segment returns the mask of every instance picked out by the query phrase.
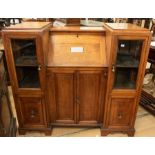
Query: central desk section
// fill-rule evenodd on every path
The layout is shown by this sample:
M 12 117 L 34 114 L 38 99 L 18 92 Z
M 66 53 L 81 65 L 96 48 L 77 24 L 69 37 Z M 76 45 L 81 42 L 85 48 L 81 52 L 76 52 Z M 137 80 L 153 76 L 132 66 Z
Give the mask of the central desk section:
M 104 28 L 98 30 L 84 29 L 84 30 L 79 27 L 65 27 L 60 29 L 58 28 L 51 28 L 50 33 L 49 45 L 49 49 L 47 55 L 47 98 L 49 106 L 49 117 L 51 125 L 61 126 L 65 125 L 72 126 L 101 126 L 103 121 L 103 115 L 105 98 L 107 75 L 107 66 L 108 68 L 107 60 L 108 56 L 106 50 L 105 32 Z

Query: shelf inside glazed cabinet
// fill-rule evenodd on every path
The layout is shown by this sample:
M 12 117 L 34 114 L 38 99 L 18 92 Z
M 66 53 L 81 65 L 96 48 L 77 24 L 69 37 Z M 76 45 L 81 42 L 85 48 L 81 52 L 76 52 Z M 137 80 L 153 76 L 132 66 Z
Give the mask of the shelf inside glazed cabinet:
M 122 83 L 116 83 L 114 87 L 116 89 L 134 89 L 135 87 L 135 83 L 131 81 L 127 81 L 129 82 L 124 84 Z
M 127 68 L 129 69 L 125 68 L 116 68 L 115 76 L 114 87 L 116 89 L 134 89 L 136 88 L 137 74 L 138 68 Z
M 135 58 L 130 55 L 122 55 L 118 53 L 117 57 L 116 66 L 116 67 L 131 68 L 138 68 L 139 64 L 139 61 Z
M 14 39 L 10 40 L 12 41 L 12 49 L 14 58 L 15 66 L 21 67 L 28 66 L 34 66 L 34 67 L 38 66 L 36 53 L 36 49 L 35 40 L 33 39 Z
M 26 42 L 28 43 L 23 42 L 23 43 L 18 41 L 19 42 L 17 47 L 16 45 L 16 49 L 15 47 L 14 52 L 24 50 L 22 49 L 31 48 L 36 45 L 35 44 L 34 42 Z
M 34 67 L 32 66 L 37 67 L 38 65 L 36 56 L 21 56 L 17 58 L 15 62 L 15 66 L 20 67 L 27 67 L 25 66 L 30 67 Z

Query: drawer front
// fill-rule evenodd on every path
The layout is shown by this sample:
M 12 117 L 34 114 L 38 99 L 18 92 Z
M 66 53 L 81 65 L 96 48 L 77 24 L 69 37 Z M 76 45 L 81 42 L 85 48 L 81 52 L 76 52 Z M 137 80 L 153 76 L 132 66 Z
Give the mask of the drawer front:
M 126 127 L 130 125 L 130 121 L 132 116 L 132 108 L 134 104 L 134 99 L 112 99 L 110 107 L 109 123 L 109 126 L 113 127 L 117 127 L 121 126 L 122 127 Z
M 27 127 L 32 126 L 30 127 L 35 127 L 40 126 L 38 127 L 44 126 L 46 121 L 45 120 L 45 114 L 44 109 L 43 102 L 42 98 L 36 97 L 20 97 L 19 99 L 21 111 L 22 117 L 22 121 L 23 127 Z

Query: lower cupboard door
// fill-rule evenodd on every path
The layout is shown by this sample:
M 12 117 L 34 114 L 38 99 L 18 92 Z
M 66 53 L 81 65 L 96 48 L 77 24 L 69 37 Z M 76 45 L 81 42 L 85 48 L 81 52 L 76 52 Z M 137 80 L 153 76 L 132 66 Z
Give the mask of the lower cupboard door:
M 53 81 L 51 76 L 49 80 L 48 79 L 49 89 L 49 96 L 53 96 L 51 95 L 54 94 L 54 103 L 50 102 L 52 108 L 53 114 L 52 114 L 55 120 L 55 122 L 53 123 L 60 124 L 75 124 L 75 110 L 74 97 L 75 97 L 74 93 L 75 87 L 74 83 L 75 79 L 74 72 L 73 70 L 66 70 L 68 69 L 61 71 L 53 72 Z M 53 87 L 55 89 L 50 89 Z M 53 90 L 55 91 L 52 91 Z
M 100 71 L 80 71 L 78 72 L 77 83 L 77 108 L 78 106 L 77 119 L 79 124 L 83 124 L 87 125 L 92 124 L 96 124 L 100 123 L 101 109 L 101 97 L 100 99 L 101 91 L 101 84 L 102 72 Z
M 109 123 L 108 123 L 110 128 L 116 128 L 125 127 L 129 127 L 130 125 L 131 120 L 132 116 L 132 110 L 134 103 L 134 99 L 120 98 L 112 98 L 111 101 L 110 108 L 109 119 Z
M 35 128 L 40 128 L 45 127 L 46 124 L 44 104 L 44 100 L 42 98 L 38 97 L 19 97 L 18 99 L 20 106 L 21 115 L 22 117 L 18 119 L 22 119 L 19 121 L 22 123 L 22 127 Z

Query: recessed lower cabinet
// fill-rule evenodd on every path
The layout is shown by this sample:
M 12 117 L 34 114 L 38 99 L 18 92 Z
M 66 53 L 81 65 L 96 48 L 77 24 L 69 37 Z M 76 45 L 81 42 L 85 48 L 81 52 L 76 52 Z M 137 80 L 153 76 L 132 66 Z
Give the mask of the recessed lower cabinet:
M 102 118 L 103 114 L 101 110 L 103 107 L 105 90 L 106 82 L 106 77 L 105 72 L 107 71 L 102 69 L 95 71 L 97 70 L 83 70 L 71 68 L 70 69 L 66 68 L 60 69 L 50 69 L 50 67 L 47 71 L 48 77 L 47 84 L 48 82 L 48 90 L 47 92 L 48 96 L 48 100 L 51 113 L 50 114 L 51 120 L 51 124 L 54 125 L 61 125 L 65 124 L 76 125 L 98 125 L 102 122 Z

